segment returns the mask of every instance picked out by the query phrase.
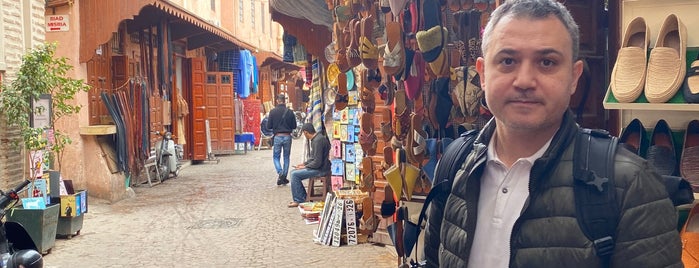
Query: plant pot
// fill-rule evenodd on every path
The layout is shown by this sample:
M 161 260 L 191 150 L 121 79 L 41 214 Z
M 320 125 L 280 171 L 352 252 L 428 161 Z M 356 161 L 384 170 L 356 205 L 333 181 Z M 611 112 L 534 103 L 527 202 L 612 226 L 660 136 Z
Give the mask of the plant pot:
M 36 250 L 43 254 L 49 253 L 51 248 L 55 245 L 55 241 L 58 221 L 58 217 L 60 208 L 59 204 L 47 205 L 46 209 L 25 209 L 21 207 L 15 207 L 9 210 L 6 216 L 8 222 L 15 222 L 23 226 L 24 228 L 30 236 L 37 248 Z

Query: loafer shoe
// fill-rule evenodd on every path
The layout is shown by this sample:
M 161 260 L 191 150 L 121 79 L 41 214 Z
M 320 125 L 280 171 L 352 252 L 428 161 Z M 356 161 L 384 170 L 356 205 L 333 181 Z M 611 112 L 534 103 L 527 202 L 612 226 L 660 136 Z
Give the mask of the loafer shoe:
M 617 60 L 613 68 L 611 77 L 610 86 L 611 91 L 618 102 L 623 103 L 633 102 L 642 94 L 646 76 L 647 51 L 649 44 L 650 30 L 642 17 L 637 17 L 630 22 L 625 31 L 621 47 L 618 52 Z
M 657 173 L 661 175 L 673 175 L 676 173 L 677 161 L 675 151 L 673 136 L 672 132 L 666 121 L 661 119 L 657 122 L 650 139 L 650 145 L 647 154 L 647 159 L 650 164 L 655 167 Z
M 699 120 L 693 120 L 689 122 L 685 133 L 680 163 L 680 173 L 682 177 L 689 181 L 693 189 L 699 189 L 699 165 L 696 163 L 699 163 Z
M 648 142 L 648 138 L 644 127 L 639 119 L 633 119 L 627 126 L 623 131 L 619 140 L 619 143 L 626 148 L 638 155 L 642 157 L 646 156 L 646 151 Z
M 685 102 L 690 103 L 699 103 L 699 54 L 697 60 L 692 62 L 690 68 L 687 73 L 685 80 L 682 87 L 683 96 L 685 100 Z
M 676 15 L 670 14 L 666 18 L 661 27 L 655 46 L 651 51 L 648 61 L 645 90 L 645 96 L 650 103 L 663 103 L 668 101 L 676 94 L 683 82 L 686 72 L 686 47 L 687 31 L 685 26 Z

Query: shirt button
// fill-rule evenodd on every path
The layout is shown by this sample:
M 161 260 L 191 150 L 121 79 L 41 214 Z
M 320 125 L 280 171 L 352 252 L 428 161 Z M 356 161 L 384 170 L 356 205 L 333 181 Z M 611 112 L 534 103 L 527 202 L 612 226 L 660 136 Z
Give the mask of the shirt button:
M 503 188 L 502 190 L 503 191 L 501 192 L 506 194 L 508 191 L 508 189 L 507 188 Z

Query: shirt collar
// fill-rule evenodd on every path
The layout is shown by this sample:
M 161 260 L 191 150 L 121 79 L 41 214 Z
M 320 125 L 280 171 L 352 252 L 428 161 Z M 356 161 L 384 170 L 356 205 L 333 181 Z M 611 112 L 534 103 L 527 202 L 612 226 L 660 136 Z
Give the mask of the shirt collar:
M 546 151 L 550 145 L 552 141 L 554 135 L 552 135 L 546 143 L 536 152 L 532 155 L 528 157 L 518 159 L 517 161 L 523 160 L 528 162 L 530 164 L 534 163 L 535 160 L 543 156 Z M 497 132 L 490 140 L 488 144 L 487 155 L 488 162 L 494 161 L 498 163 L 502 163 L 497 155 L 495 148 L 494 142 L 496 138 Z

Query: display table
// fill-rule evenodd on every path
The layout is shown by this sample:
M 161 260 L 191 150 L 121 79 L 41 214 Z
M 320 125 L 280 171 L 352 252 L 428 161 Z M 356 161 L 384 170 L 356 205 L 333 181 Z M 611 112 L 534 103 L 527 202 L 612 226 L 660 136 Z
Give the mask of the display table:
M 255 138 L 254 133 L 248 132 L 243 132 L 245 133 L 235 134 L 234 140 L 235 138 L 235 153 L 238 154 L 246 154 L 249 147 L 251 150 L 255 142 Z

